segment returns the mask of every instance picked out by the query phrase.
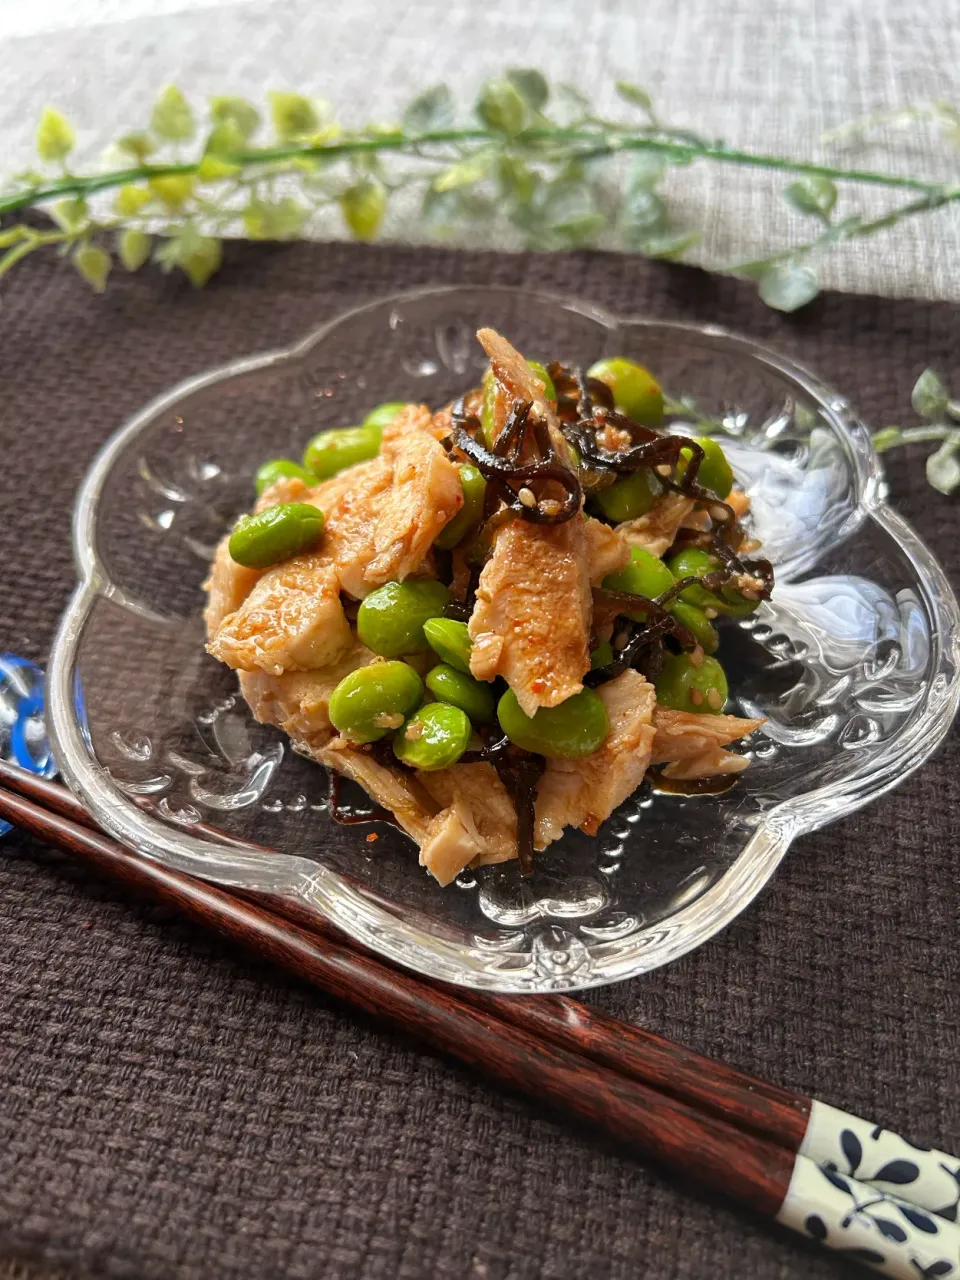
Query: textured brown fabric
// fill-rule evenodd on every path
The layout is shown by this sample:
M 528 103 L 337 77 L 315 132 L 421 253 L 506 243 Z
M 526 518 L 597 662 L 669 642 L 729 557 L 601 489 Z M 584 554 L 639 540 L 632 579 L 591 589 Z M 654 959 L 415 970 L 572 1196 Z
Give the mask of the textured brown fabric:
M 0 1257 L 29 1264 L 25 1274 L 209 1280 L 272 1277 L 630 1277 L 793 1277 L 859 1274 L 764 1223 L 696 1192 L 410 1045 L 88 874 L 39 843 L 13 834 L 0 845 Z M 512 257 L 409 249 L 300 245 L 232 248 L 223 274 L 201 293 L 151 274 L 117 281 L 97 300 L 64 268 L 42 263 L 20 267 L 0 314 L 0 645 L 42 662 L 74 578 L 68 541 L 72 493 L 98 445 L 133 409 L 175 380 L 218 361 L 284 343 L 347 305 L 424 282 L 544 283 L 625 312 L 710 321 L 764 338 L 805 361 L 850 396 L 872 426 L 906 416 L 913 379 L 930 362 L 960 382 L 960 309 L 830 295 L 798 319 L 767 312 L 747 287 L 684 270 L 599 254 Z M 663 971 L 591 996 L 605 1007 L 737 1065 L 893 1126 L 917 1141 L 960 1149 L 960 893 L 957 872 L 960 751 L 955 736 L 938 757 L 885 801 L 797 845 L 763 897 L 714 942 Z M 893 498 L 956 574 L 960 505 L 927 489 L 921 455 L 892 464 Z

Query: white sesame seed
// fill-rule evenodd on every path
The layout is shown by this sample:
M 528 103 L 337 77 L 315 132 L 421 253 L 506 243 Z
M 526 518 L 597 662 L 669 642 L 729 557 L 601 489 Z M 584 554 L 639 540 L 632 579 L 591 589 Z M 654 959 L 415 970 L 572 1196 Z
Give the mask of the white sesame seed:
M 690 690 L 690 701 L 696 706 L 702 705 L 703 701 L 703 693 L 698 689 L 694 688 Z
M 707 700 L 710 706 L 714 711 L 718 711 L 722 705 L 723 700 L 719 691 L 716 687 L 712 687 L 708 692 L 707 696 Z
M 525 486 L 518 491 L 518 497 L 522 505 L 528 508 L 534 508 L 537 504 L 536 496 L 529 487 Z
M 398 729 L 403 722 L 403 716 L 398 713 L 388 713 L 384 712 L 376 716 L 373 722 L 376 728 L 391 729 Z
M 654 468 L 657 473 L 663 477 L 667 477 L 671 475 L 673 468 L 670 464 L 659 464 Z
M 699 644 L 688 654 L 691 665 L 698 668 L 702 666 L 704 659 L 704 652 L 701 646 Z
M 713 621 L 717 616 L 717 610 L 711 607 L 704 608 L 704 614 L 707 619 Z

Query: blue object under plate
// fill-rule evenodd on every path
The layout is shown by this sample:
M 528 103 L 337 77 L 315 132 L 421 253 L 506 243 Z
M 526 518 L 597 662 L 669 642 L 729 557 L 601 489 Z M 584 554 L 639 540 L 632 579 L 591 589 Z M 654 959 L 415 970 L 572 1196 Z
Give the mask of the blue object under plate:
M 0 758 L 41 777 L 50 778 L 56 775 L 57 769 L 47 740 L 44 716 L 44 676 L 42 670 L 29 660 L 7 653 L 0 655 Z M 0 836 L 10 830 L 10 824 L 0 820 Z

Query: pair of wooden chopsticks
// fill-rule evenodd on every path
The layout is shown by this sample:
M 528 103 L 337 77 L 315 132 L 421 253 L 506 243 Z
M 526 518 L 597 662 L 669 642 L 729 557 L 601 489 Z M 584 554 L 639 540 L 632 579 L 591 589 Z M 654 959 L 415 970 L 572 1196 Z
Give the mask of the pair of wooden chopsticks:
M 69 791 L 0 761 L 0 816 L 82 858 L 95 869 L 153 897 L 333 995 L 494 1079 L 602 1130 L 622 1144 L 795 1229 L 895 1277 L 960 1276 L 960 1228 L 954 1222 L 960 1190 L 960 1160 L 944 1153 L 920 1150 L 868 1122 L 737 1071 L 633 1025 L 622 1023 L 566 997 L 504 997 L 444 986 L 395 968 L 351 943 L 330 926 L 286 902 L 250 901 L 164 867 L 129 851 L 99 831 L 90 815 Z

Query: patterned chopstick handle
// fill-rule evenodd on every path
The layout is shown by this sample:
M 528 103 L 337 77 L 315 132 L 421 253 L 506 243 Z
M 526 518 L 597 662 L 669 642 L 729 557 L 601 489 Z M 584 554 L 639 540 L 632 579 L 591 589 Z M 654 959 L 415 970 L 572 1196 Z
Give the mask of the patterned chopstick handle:
M 956 1280 L 960 1275 L 960 1226 L 928 1212 L 876 1186 L 868 1185 L 833 1170 L 826 1169 L 798 1154 L 789 1187 L 776 1219 L 782 1224 L 836 1252 L 898 1280 Z
M 813 1099 L 807 1130 L 798 1152 L 826 1170 L 838 1172 L 876 1189 L 888 1192 L 922 1209 L 927 1209 L 950 1222 L 956 1222 L 960 1197 L 960 1158 L 937 1150 L 913 1146 L 896 1133 Z

